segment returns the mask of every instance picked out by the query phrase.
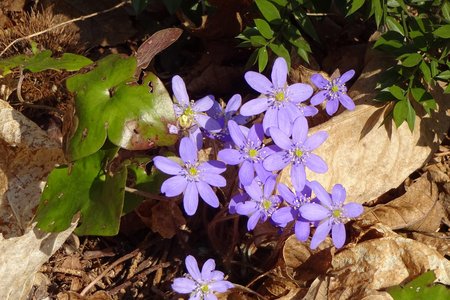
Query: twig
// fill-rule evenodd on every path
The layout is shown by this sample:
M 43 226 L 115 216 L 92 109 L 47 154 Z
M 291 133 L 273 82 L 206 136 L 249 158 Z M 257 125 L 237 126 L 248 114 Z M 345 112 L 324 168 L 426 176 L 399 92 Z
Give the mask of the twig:
M 84 288 L 80 294 L 81 297 L 85 296 L 88 291 L 98 282 L 111 270 L 116 266 L 121 263 L 132 258 L 138 254 L 141 250 L 139 248 L 126 255 L 125 255 L 114 262 L 99 275 L 90 283 Z
M 143 279 L 148 275 L 153 272 L 167 267 L 170 266 L 170 263 L 166 262 L 165 263 L 161 263 L 149 268 L 142 272 L 135 275 L 135 277 L 129 279 L 120 285 L 115 287 L 107 292 L 109 295 L 113 295 L 120 291 L 121 289 L 125 289 L 131 285 L 135 282 Z
M 22 96 L 21 90 L 24 78 L 25 77 L 23 72 L 23 68 L 21 65 L 19 69 L 20 74 L 18 82 L 16 91 L 17 97 L 18 98 L 20 102 L 24 103 L 25 102 Z
M 26 40 L 40 35 L 50 31 L 69 24 L 79 21 L 85 20 L 96 16 L 102 14 L 112 11 L 121 7 L 131 2 L 127 0 L 125 1 L 120 3 L 115 6 L 108 9 L 106 9 L 102 11 L 96 12 L 73 19 L 57 24 L 51 27 L 46 29 L 29 35 L 24 37 L 18 38 L 7 45 L 5 49 L 0 53 L 0 57 L 4 55 L 9 48 L 18 42 Z
M 240 285 L 238 284 L 234 284 L 235 287 L 239 289 L 243 290 L 258 297 L 259 298 L 264 299 L 262 300 L 266 300 L 269 298 L 267 298 L 253 290 L 245 286 Z
M 162 196 L 154 194 L 140 190 L 133 188 L 129 187 L 125 187 L 125 191 L 140 196 L 150 199 L 164 201 L 169 201 L 169 198 Z

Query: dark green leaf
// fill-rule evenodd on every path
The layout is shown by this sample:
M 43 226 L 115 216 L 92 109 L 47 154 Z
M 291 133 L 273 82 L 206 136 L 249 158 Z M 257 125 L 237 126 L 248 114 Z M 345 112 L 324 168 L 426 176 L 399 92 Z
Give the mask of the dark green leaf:
M 430 114 L 431 110 L 435 110 L 437 109 L 437 105 L 435 100 L 431 94 L 427 92 L 424 88 L 419 87 L 418 87 L 411 88 L 411 94 L 416 101 L 422 105 L 427 113 Z
M 375 19 L 377 27 L 380 27 L 381 21 L 383 14 L 383 12 L 380 0 L 372 0 L 372 11 L 375 17 Z
M 259 35 L 254 35 L 256 36 L 251 36 L 250 39 L 251 43 L 253 47 L 257 47 L 266 46 L 267 42 L 267 41 L 264 37 Z
M 255 0 L 257 6 L 260 11 L 264 17 L 268 22 L 271 22 L 275 20 L 279 20 L 281 18 L 278 9 L 275 7 L 276 6 L 267 0 Z
M 444 91 L 445 94 L 449 94 L 450 92 L 450 84 L 448 85 L 447 86 Z
M 445 0 L 443 4 L 442 5 L 441 11 L 444 18 L 447 22 L 450 22 L 450 2 L 449 0 Z
M 283 44 L 277 44 L 271 43 L 270 45 L 269 43 L 269 48 L 277 55 L 284 58 L 285 59 L 287 63 L 289 68 L 290 68 L 290 63 L 291 63 L 289 51 L 287 50 Z
M 448 25 L 443 25 L 438 28 L 434 31 L 433 32 L 434 35 L 440 37 L 440 38 L 449 39 L 450 37 L 450 24 L 446 24 Z
M 112 175 L 104 170 L 106 162 L 111 159 L 117 153 L 118 147 L 105 150 L 100 150 L 93 154 L 75 162 L 69 167 L 59 167 L 53 170 L 49 176 L 38 207 L 36 221 L 39 228 L 48 232 L 60 232 L 69 227 L 73 217 L 76 213 L 80 212 L 80 224 L 75 231 L 79 235 L 95 235 L 112 236 L 118 233 L 120 217 L 122 213 L 125 183 L 127 174 L 127 170 L 123 167 Z
M 165 174 L 160 172 L 154 167 L 149 170 L 151 174 L 147 174 L 147 166 L 150 161 L 150 157 L 139 157 L 137 158 L 133 158 L 128 166 L 128 186 L 137 190 L 153 194 L 159 194 L 161 186 L 164 180 L 165 180 L 169 177 Z M 124 214 L 128 213 L 135 209 L 144 199 L 143 197 L 136 194 L 135 193 L 125 192 L 125 198 L 123 210 Z
M 419 66 L 420 69 L 426 82 L 429 84 L 430 83 L 432 78 L 431 76 L 431 72 L 430 68 L 426 62 L 424 61 L 422 61 Z
M 403 27 L 395 18 L 391 16 L 387 16 L 386 21 L 386 22 L 388 29 L 399 33 L 403 36 L 404 36 L 404 31 Z
M 411 133 L 414 129 L 416 113 L 410 102 L 410 101 L 407 100 L 407 113 L 406 120 L 410 130 L 411 130 Z
M 119 55 L 110 55 L 97 62 L 97 66 L 90 72 L 73 76 L 67 80 L 67 88 L 76 94 L 75 104 L 76 112 L 74 124 L 67 145 L 67 153 L 71 160 L 76 160 L 94 153 L 101 148 L 107 137 L 116 145 L 129 150 L 139 150 L 148 149 L 158 145 L 171 145 L 175 143 L 177 136 L 169 133 L 168 126 L 176 123 L 172 100 L 162 83 L 155 75 L 150 73 L 144 80 L 142 86 L 132 82 L 136 66 L 136 61 L 135 57 L 125 58 Z
M 397 127 L 399 127 L 407 117 L 408 111 L 408 104 L 406 99 L 404 100 L 397 101 L 394 107 L 393 111 L 393 115 L 394 121 Z
M 394 86 L 389 87 L 389 91 L 396 99 L 400 100 L 404 100 L 405 98 L 405 91 L 396 85 L 392 85 Z
M 375 48 L 380 48 L 381 50 L 390 51 L 394 50 L 394 51 L 400 48 L 404 47 L 404 37 L 400 34 L 397 32 L 393 31 L 389 31 L 384 34 L 375 42 L 374 47 Z
M 315 41 L 320 42 L 320 39 L 316 32 L 315 27 L 311 21 L 309 17 L 303 9 L 299 9 L 293 13 L 295 19 L 301 27 L 309 36 L 315 40 Z
M 418 53 L 413 53 L 411 54 L 405 55 L 405 57 L 402 61 L 402 65 L 405 67 L 413 67 L 419 64 L 422 60 L 422 56 Z
M 267 39 L 271 39 L 272 38 L 274 33 L 270 26 L 265 20 L 261 19 L 254 19 L 255 24 L 260 33 L 263 37 Z
M 136 14 L 140 14 L 147 6 L 151 0 L 132 0 L 132 5 L 136 13 Z
M 288 4 L 288 0 L 271 0 L 271 2 L 273 2 L 277 4 L 282 7 L 286 6 Z
M 268 54 L 267 49 L 266 47 L 262 47 L 258 49 L 258 69 L 260 73 L 266 68 L 268 61 Z
M 21 66 L 22 66 L 28 61 L 30 57 L 22 54 L 14 56 L 4 59 L 0 59 L 0 75 L 6 76 L 7 74 L 11 73 L 11 69 Z
M 362 5 L 366 2 L 363 0 L 352 0 L 350 8 L 346 15 L 347 16 L 351 15 L 352 14 L 362 7 Z
M 440 73 L 437 76 L 436 74 L 436 78 L 443 80 L 447 80 L 450 79 L 450 70 L 445 70 L 447 71 L 444 71 Z

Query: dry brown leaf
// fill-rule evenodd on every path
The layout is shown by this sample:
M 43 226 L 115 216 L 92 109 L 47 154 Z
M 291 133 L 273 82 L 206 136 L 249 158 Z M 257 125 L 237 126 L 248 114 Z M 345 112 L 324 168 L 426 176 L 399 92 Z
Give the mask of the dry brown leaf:
M 335 116 L 328 121 L 318 126 L 311 128 L 311 133 L 323 130 L 328 132 L 329 138 L 314 152 L 327 162 L 329 170 L 324 174 L 317 174 L 307 170 L 307 179 L 312 180 L 318 180 L 328 191 L 336 182 L 341 184 L 347 189 L 347 200 L 359 203 L 365 203 L 400 185 L 411 173 L 419 168 L 428 160 L 439 145 L 443 135 L 448 131 L 450 124 L 450 118 L 445 114 L 450 105 L 449 95 L 444 95 L 441 88 L 437 87 L 431 91 L 440 107 L 438 112 L 432 113 L 432 117 L 416 118 L 414 133 L 411 133 L 406 123 L 397 129 L 389 119 L 384 127 L 383 120 L 386 107 L 382 107 L 373 100 L 376 94 L 375 88 L 378 78 L 390 62 L 388 58 L 377 55 L 371 55 L 367 62 L 363 72 L 351 89 L 348 94 L 355 100 L 357 105 L 355 111 L 345 111 L 341 114 Z M 289 170 L 284 170 L 281 181 L 289 184 Z
M 312 252 L 310 248 L 305 243 L 298 240 L 295 235 L 291 235 L 285 242 L 283 249 L 283 260 L 286 267 L 290 269 L 294 269 L 298 267 L 302 264 L 310 257 Z
M 38 204 L 43 181 L 56 164 L 64 161 L 63 153 L 59 144 L 50 140 L 44 131 L 5 102 L 0 99 L 0 153 L 3 153 L 0 157 L 0 232 L 5 237 L 21 236 L 29 228 L 36 208 Z
M 375 291 L 406 282 L 429 270 L 435 270 L 437 281 L 444 284 L 450 284 L 450 262 L 438 252 L 419 242 L 399 236 L 382 224 L 379 224 L 374 227 L 378 231 L 383 231 L 385 236 L 381 238 L 364 241 L 351 248 L 347 248 L 336 254 L 332 261 L 333 270 L 329 273 L 330 277 L 329 293 L 330 299 L 361 299 L 366 296 L 373 295 Z
M 0 225 L 0 274 L 9 274 L 0 280 L 0 299 L 26 299 L 33 284 L 35 275 L 39 269 L 48 259 L 64 242 L 76 227 L 75 223 L 65 231 L 58 233 L 43 233 L 32 225 L 32 219 L 40 197 L 41 187 L 46 177 L 56 164 L 64 161 L 62 150 L 58 143 L 51 141 L 43 130 L 35 124 L 13 109 L 4 101 L 0 99 Z
M 408 188 L 405 194 L 394 200 L 386 204 L 378 205 L 364 213 L 361 217 L 370 222 L 380 222 L 395 230 L 404 228 L 415 229 L 422 228 L 422 231 L 426 231 L 435 232 L 439 227 L 441 222 L 441 218 L 435 215 L 435 207 L 441 207 L 440 212 L 443 212 L 442 206 L 438 206 L 438 190 L 436 184 L 430 180 L 428 174 L 426 173 L 421 177 Z
M 303 298 L 303 300 L 328 300 L 328 292 L 329 278 L 324 276 L 320 276 L 314 280 L 309 289 L 307 293 Z
M 159 233 L 163 238 L 167 238 L 169 239 L 173 237 L 181 226 L 186 224 L 186 221 L 184 217 L 182 212 L 177 204 L 173 201 L 163 202 L 159 202 L 156 204 L 154 204 L 150 201 L 144 201 L 135 211 L 144 224 L 154 232 Z
M 437 232 L 433 233 L 426 233 L 413 232 L 409 233 L 406 233 L 406 237 L 413 239 L 422 243 L 433 249 L 437 250 L 441 255 L 446 256 L 450 256 L 450 233 Z
M 110 300 L 112 299 L 110 295 L 105 291 L 97 291 L 92 295 L 86 296 L 82 296 L 79 294 L 75 292 L 60 293 L 57 295 L 57 299 L 60 300 Z

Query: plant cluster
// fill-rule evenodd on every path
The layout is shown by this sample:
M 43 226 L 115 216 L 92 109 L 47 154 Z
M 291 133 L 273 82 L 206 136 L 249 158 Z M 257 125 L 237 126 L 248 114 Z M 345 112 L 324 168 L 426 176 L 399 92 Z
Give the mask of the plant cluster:
M 217 208 L 220 203 L 212 187 L 226 187 L 226 179 L 221 175 L 226 169 L 226 165 L 239 165 L 238 173 L 240 190 L 229 202 L 229 212 L 248 217 L 247 228 L 251 232 L 259 222 L 271 221 L 275 226 L 283 228 L 294 221 L 295 235 L 301 241 L 307 241 L 310 235 L 310 227 L 316 227 L 310 246 L 314 250 L 331 233 L 334 245 L 339 248 L 344 245 L 346 237 L 344 223 L 349 219 L 358 217 L 363 211 L 362 205 L 355 203 L 344 204 L 346 192 L 342 185 L 336 183 L 330 194 L 317 181 L 309 182 L 306 177 L 305 167 L 316 173 L 326 173 L 327 163 L 313 152 L 328 138 L 327 132 L 318 132 L 308 136 L 308 124 L 307 117 L 317 113 L 317 109 L 304 103 L 311 97 L 311 102 L 320 103 L 327 100 L 327 112 L 331 115 L 335 113 L 340 102 L 349 109 L 354 109 L 354 102 L 347 96 L 345 84 L 354 74 L 353 70 L 344 73 L 341 77 L 328 81 L 318 74 L 314 75 L 313 81 L 320 91 L 313 96 L 313 89 L 309 84 L 297 83 L 291 85 L 287 83 L 288 67 L 286 61 L 280 57 L 275 60 L 270 79 L 259 73 L 250 71 L 245 74 L 246 83 L 262 95 L 247 102 L 239 108 L 241 98 L 235 95 L 230 103 L 232 108 L 227 107 L 220 114 L 212 106 L 220 106 L 211 95 L 196 101 L 190 101 L 183 81 L 178 75 L 172 78 L 172 87 L 175 98 L 174 107 L 178 120 L 171 130 L 181 135 L 179 150 L 180 157 L 171 157 L 157 156 L 152 159 L 157 169 L 172 176 L 163 182 L 160 191 L 169 197 L 183 194 L 183 204 L 185 212 L 189 215 L 194 215 L 197 210 L 200 197 L 208 205 Z M 214 285 L 210 275 L 200 276 L 193 266 L 193 258 L 187 258 L 186 263 L 190 275 L 185 278 L 178 278 L 174 286 L 175 291 L 191 294 L 191 299 L 207 298 Z M 222 148 L 218 153 L 218 160 L 200 161 L 198 157 L 205 137 L 222 141 Z M 240 116 L 251 117 L 264 113 L 263 123 L 253 123 L 250 128 L 244 126 L 246 120 L 235 115 L 239 110 Z M 278 172 L 290 168 L 291 188 L 282 183 L 277 183 Z M 211 269 L 209 260 L 204 268 Z

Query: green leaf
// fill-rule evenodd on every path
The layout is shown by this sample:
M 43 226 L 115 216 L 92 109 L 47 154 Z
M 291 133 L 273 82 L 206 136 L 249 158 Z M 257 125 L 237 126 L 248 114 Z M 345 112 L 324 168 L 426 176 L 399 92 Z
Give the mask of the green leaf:
M 445 70 L 447 71 L 444 71 L 440 73 L 437 76 L 436 74 L 436 78 L 443 80 L 447 80 L 450 79 L 450 70 Z
M 377 27 L 379 28 L 381 23 L 381 21 L 383 14 L 382 8 L 380 0 L 372 0 L 372 4 L 371 15 L 372 13 L 375 15 L 375 19 Z
M 405 99 L 403 100 L 397 101 L 394 107 L 393 111 L 393 115 L 394 121 L 397 127 L 397 128 L 402 124 L 404 120 L 406 120 L 408 112 L 408 106 L 407 102 L 409 102 Z
M 444 18 L 447 22 L 450 22 L 450 2 L 449 0 L 445 0 L 443 4 L 442 3 L 441 11 Z
M 391 16 L 387 16 L 386 20 L 386 24 L 389 30 L 391 30 L 399 33 L 403 36 L 405 35 L 404 32 L 403 26 L 393 17 Z
M 446 299 L 450 299 L 450 290 L 443 285 L 433 283 L 436 278 L 434 271 L 428 271 L 419 276 L 407 284 L 403 287 L 399 286 L 394 286 L 387 289 L 387 292 L 391 295 L 394 300 L 413 300 Z
M 24 69 L 28 69 L 32 72 L 39 72 L 50 69 L 54 70 L 58 70 L 77 71 L 86 66 L 92 64 L 91 60 L 83 56 L 69 53 L 65 53 L 59 58 L 55 58 L 51 57 L 52 53 L 50 50 L 45 50 L 34 56 L 24 65 Z
M 413 67 L 419 64 L 422 60 L 422 56 L 418 53 L 412 53 L 404 56 L 405 57 L 407 57 L 402 60 L 402 65 L 405 67 Z
M 284 58 L 286 61 L 288 65 L 288 68 L 290 68 L 290 65 L 291 61 L 289 52 L 285 47 L 283 44 L 280 44 L 270 43 L 269 46 L 270 49 L 277 55 Z
M 405 91 L 396 85 L 391 85 L 393 86 L 389 87 L 389 91 L 396 99 L 400 100 L 404 100 L 405 98 Z
M 262 47 L 258 49 L 258 69 L 260 73 L 266 68 L 268 61 L 268 54 L 267 49 L 266 47 Z
M 270 26 L 265 20 L 261 19 L 254 19 L 255 24 L 258 30 L 263 37 L 267 39 L 271 39 L 272 38 L 274 33 Z
M 407 111 L 406 120 L 408 125 L 411 132 L 414 130 L 415 121 L 416 113 L 410 102 L 410 101 L 407 100 Z
M 293 13 L 294 17 L 297 22 L 306 33 L 312 38 L 316 41 L 320 43 L 320 39 L 315 29 L 315 27 L 307 14 L 304 10 L 299 8 L 299 9 L 294 12 Z
M 422 105 L 427 113 L 428 114 L 430 114 L 431 110 L 435 110 L 437 109 L 437 105 L 435 100 L 431 94 L 427 92 L 424 88 L 419 87 L 415 87 L 410 89 L 411 94 L 413 97 L 415 101 Z
M 448 25 L 443 25 L 438 28 L 435 30 L 433 32 L 434 35 L 439 37 L 442 38 L 446 39 L 450 38 L 450 24 L 446 24 Z
M 447 85 L 447 86 L 444 91 L 445 94 L 450 94 L 450 85 Z
M 264 37 L 259 35 L 254 35 L 256 36 L 251 36 L 250 39 L 252 46 L 258 48 L 258 47 L 262 47 L 267 45 L 267 41 Z
M 73 76 L 66 81 L 69 91 L 76 93 L 75 104 L 76 111 L 75 120 L 67 145 L 67 155 L 72 160 L 77 160 L 92 154 L 100 149 L 108 136 L 111 142 L 120 147 L 131 150 L 143 150 L 158 146 L 171 145 L 175 143 L 177 135 L 169 134 L 168 126 L 176 123 L 172 100 L 161 81 L 153 73 L 147 74 L 141 86 L 135 83 L 133 77 L 136 66 L 136 61 L 134 57 L 126 58 L 119 55 L 110 55 L 98 61 L 96 67 L 90 72 Z
M 363 0 L 352 0 L 350 8 L 346 15 L 347 16 L 349 16 L 355 12 L 362 7 L 362 5 L 366 2 Z
M 150 174 L 147 174 L 147 166 L 150 161 L 150 157 L 134 157 L 130 162 L 128 166 L 127 165 L 128 171 L 127 186 L 136 189 L 140 191 L 147 192 L 153 194 L 159 194 L 162 183 L 169 177 L 165 173 L 159 172 L 154 166 L 150 170 Z M 123 211 L 124 214 L 128 213 L 135 209 L 145 198 L 136 194 L 128 192 L 125 192 L 125 197 Z
M 281 19 L 280 13 L 279 12 L 275 5 L 270 2 L 267 0 L 255 0 L 257 6 L 260 11 L 265 19 L 269 22 L 273 22 L 272 21 Z
M 60 232 L 69 227 L 73 217 L 76 213 L 81 212 L 80 221 L 75 233 L 79 235 L 95 235 L 112 236 L 118 233 L 120 218 L 122 211 L 127 170 L 123 167 L 113 174 L 104 171 L 106 164 L 117 153 L 118 147 L 98 151 L 94 154 L 77 161 L 68 167 L 59 167 L 53 170 L 49 176 L 41 198 L 36 217 L 37 225 L 40 229 L 49 232 Z
M 140 14 L 146 8 L 150 1 L 151 0 L 132 0 L 132 5 L 136 13 L 136 14 Z
M 375 42 L 374 47 L 375 48 L 379 48 L 386 51 L 391 52 L 401 48 L 404 47 L 404 37 L 400 34 L 397 32 L 393 31 L 389 31 L 384 34 Z
M 32 56 L 20 55 L 10 57 L 6 59 L 0 59 L 0 73 L 4 76 L 11 72 L 11 69 L 18 67 L 22 67 L 24 70 L 28 70 L 32 72 L 39 72 L 50 69 L 55 70 L 77 71 L 86 66 L 92 64 L 91 60 L 83 56 L 69 53 L 65 53 L 59 58 L 55 58 L 51 57 L 52 53 L 50 50 L 45 50 Z
M 431 72 L 430 68 L 427 63 L 424 60 L 420 63 L 419 68 L 421 71 L 425 80 L 429 85 L 432 79 Z

